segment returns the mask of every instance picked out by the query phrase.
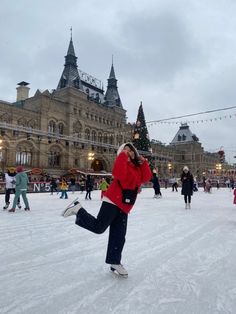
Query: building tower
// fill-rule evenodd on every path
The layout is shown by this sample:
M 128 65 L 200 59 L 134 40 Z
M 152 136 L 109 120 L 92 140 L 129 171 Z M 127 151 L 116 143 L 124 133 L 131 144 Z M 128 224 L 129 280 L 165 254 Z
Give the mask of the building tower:
M 112 64 L 109 78 L 108 79 L 107 92 L 106 90 L 105 97 L 105 104 L 108 106 L 116 106 L 122 108 L 122 103 L 118 92 L 117 81 L 115 74 L 113 63 L 112 61 Z

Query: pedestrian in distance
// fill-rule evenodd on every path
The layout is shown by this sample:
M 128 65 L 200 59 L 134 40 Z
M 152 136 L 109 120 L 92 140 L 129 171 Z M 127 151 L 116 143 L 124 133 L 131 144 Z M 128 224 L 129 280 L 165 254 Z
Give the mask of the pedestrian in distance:
M 160 198 L 162 197 L 162 193 L 161 193 L 159 180 L 155 169 L 153 171 L 153 176 L 151 180 L 151 181 L 153 184 L 154 194 L 154 198 Z
M 61 196 L 60 195 L 61 200 L 63 198 L 68 199 L 68 195 L 67 193 L 68 189 L 68 185 L 66 179 L 63 177 L 60 184 Z
M 16 182 L 15 195 L 12 208 L 8 211 L 11 212 L 15 212 L 16 206 L 17 203 L 20 196 L 21 194 L 25 205 L 25 211 L 29 211 L 30 209 L 28 200 L 27 195 L 28 182 L 29 183 L 28 177 L 22 166 L 18 166 L 16 169 L 17 174 L 16 175 Z
M 6 174 L 5 172 L 5 204 L 3 208 L 3 210 L 5 210 L 9 207 L 10 203 L 10 194 L 13 193 L 15 194 L 16 178 L 15 179 L 16 173 L 15 168 L 11 168 L 9 169 L 8 170 Z M 17 206 L 20 210 L 21 209 L 20 198 L 18 198 L 17 202 Z
M 86 193 L 85 197 L 86 201 L 87 199 L 91 200 L 91 191 L 92 193 L 94 183 L 92 177 L 91 179 L 91 175 L 87 175 L 87 178 L 85 183 Z
M 176 191 L 177 193 L 178 191 L 178 185 L 177 180 L 174 176 L 172 179 L 172 192 Z
M 74 194 L 76 187 L 76 181 L 75 177 L 71 177 L 70 182 L 70 188 L 72 192 L 72 194 Z
M 58 192 L 57 189 L 57 184 L 55 178 L 52 177 L 50 181 L 50 189 L 51 195 L 53 195 L 53 191 Z
M 181 177 L 182 187 L 181 194 L 184 195 L 185 209 L 190 209 L 191 207 L 191 197 L 193 193 L 193 176 L 190 172 L 188 167 L 186 166 L 184 166 L 183 171 Z
M 132 143 L 124 143 L 118 150 L 116 159 L 112 170 L 113 180 L 108 189 L 103 199 L 100 210 L 96 218 L 87 212 L 78 201 L 65 209 L 62 214 L 65 217 L 76 215 L 76 219 L 75 223 L 79 226 L 97 234 L 102 234 L 109 226 L 109 234 L 106 258 L 106 263 L 110 265 L 110 270 L 121 276 L 126 277 L 128 276 L 128 272 L 121 263 L 122 252 L 125 242 L 128 215 L 135 203 L 138 191 L 141 185 L 146 182 L 150 181 L 151 177 L 151 171 L 147 161 L 144 157 L 139 155 L 138 152 Z

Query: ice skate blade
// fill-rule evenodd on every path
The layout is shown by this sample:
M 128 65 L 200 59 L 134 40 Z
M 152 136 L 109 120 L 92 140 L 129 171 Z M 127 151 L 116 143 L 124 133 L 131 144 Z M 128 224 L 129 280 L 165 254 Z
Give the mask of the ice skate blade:
M 65 210 L 69 209 L 69 208 L 74 206 L 77 201 L 78 204 L 78 199 L 80 198 L 77 197 L 70 203 L 69 204 L 66 208 Z
M 68 205 L 65 210 L 64 209 L 61 215 L 65 218 L 70 217 L 68 216 L 76 215 L 81 207 L 82 207 L 78 200 L 78 198 L 76 198 L 73 202 Z M 76 205 L 78 205 L 78 207 L 76 210 Z
M 123 275 L 117 272 L 117 270 L 115 270 L 115 269 L 111 267 L 110 270 L 111 273 L 118 277 L 123 278 L 128 278 L 128 274 L 125 274 Z

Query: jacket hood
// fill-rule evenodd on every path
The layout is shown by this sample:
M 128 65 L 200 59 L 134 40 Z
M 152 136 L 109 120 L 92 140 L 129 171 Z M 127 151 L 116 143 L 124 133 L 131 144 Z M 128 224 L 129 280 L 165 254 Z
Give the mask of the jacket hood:
M 130 148 L 133 152 L 134 150 L 134 152 L 137 158 L 139 155 L 139 154 L 137 150 L 132 143 L 128 142 L 126 143 L 125 143 L 120 146 L 117 151 L 117 155 L 119 155 L 121 153 L 125 146 L 131 147 Z

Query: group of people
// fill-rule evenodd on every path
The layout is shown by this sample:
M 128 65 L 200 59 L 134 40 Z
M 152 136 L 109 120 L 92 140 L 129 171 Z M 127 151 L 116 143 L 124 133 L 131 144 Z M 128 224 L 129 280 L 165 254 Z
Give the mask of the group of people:
M 181 194 L 184 196 L 185 208 L 186 209 L 190 209 L 191 207 L 191 197 L 193 193 L 194 189 L 194 181 L 193 176 L 190 172 L 188 167 L 186 165 L 183 169 L 180 180 L 182 184 Z M 162 196 L 160 188 L 160 184 L 158 178 L 156 169 L 153 170 L 153 175 L 151 181 L 153 184 L 154 194 L 154 198 L 158 198 L 162 197 Z M 174 191 L 178 192 L 178 185 L 177 181 L 174 177 L 171 181 L 172 186 L 172 190 L 174 193 Z
M 8 170 L 8 171 L 5 175 L 6 190 L 5 195 L 5 204 L 3 208 L 4 210 L 8 210 L 8 212 L 15 212 L 16 208 L 16 205 L 19 209 L 21 208 L 20 199 L 21 196 L 25 205 L 25 211 L 29 211 L 30 209 L 27 194 L 28 183 L 29 183 L 28 177 L 22 166 L 18 166 L 15 170 L 14 168 Z M 14 192 L 14 198 L 13 203 L 10 209 L 9 210 L 8 208 L 10 204 L 10 194 Z
M 102 203 L 96 218 L 92 215 L 82 206 L 78 200 L 68 206 L 62 213 L 63 217 L 75 216 L 75 224 L 89 231 L 98 234 L 102 234 L 109 226 L 109 232 L 107 250 L 105 262 L 110 265 L 111 271 L 116 273 L 120 276 L 127 277 L 128 273 L 121 261 L 126 236 L 128 216 L 134 205 L 142 184 L 152 181 L 155 193 L 155 197 L 161 197 L 160 185 L 158 179 L 157 172 L 150 169 L 148 161 L 142 156 L 138 152 L 132 143 L 125 143 L 117 150 L 117 157 L 114 163 L 112 174 L 113 182 L 107 182 L 104 177 L 100 185 Z M 17 174 L 8 174 L 10 182 L 8 186 L 15 194 L 12 207 L 8 212 L 14 212 L 17 204 L 20 205 L 19 197 L 22 196 L 25 206 L 25 210 L 30 210 L 26 194 L 28 179 L 26 174 L 21 166 L 16 168 Z M 180 193 L 184 196 L 185 208 L 191 209 L 191 198 L 194 188 L 194 180 L 189 168 L 185 166 L 181 175 L 182 188 Z M 90 175 L 87 178 L 87 186 L 90 186 L 86 194 L 85 199 L 91 199 L 92 181 Z M 9 198 L 10 192 L 6 192 L 6 205 L 9 204 Z M 236 205 L 236 188 L 234 194 L 234 202 Z

